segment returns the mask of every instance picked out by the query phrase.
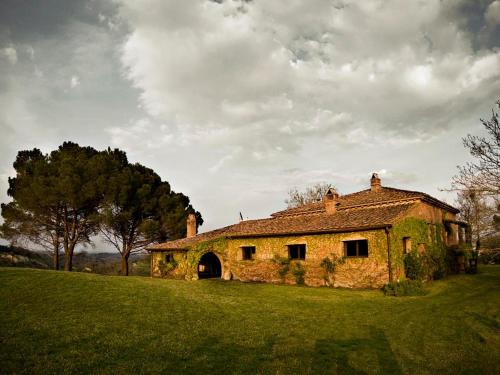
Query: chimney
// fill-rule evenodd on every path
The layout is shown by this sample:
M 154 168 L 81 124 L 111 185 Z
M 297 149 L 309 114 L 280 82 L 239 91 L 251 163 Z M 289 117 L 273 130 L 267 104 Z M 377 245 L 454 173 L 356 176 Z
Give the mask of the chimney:
M 187 238 L 195 236 L 197 233 L 197 227 L 196 218 L 194 213 L 190 213 L 188 216 L 187 221 L 187 232 L 186 236 Z
M 381 180 L 378 175 L 377 173 L 373 173 L 370 181 L 371 185 L 371 191 L 373 192 L 377 192 L 381 190 Z
M 331 214 L 335 213 L 339 204 L 338 200 L 339 196 L 337 192 L 332 188 L 330 188 L 324 196 L 323 201 L 325 205 L 325 209 L 327 214 Z

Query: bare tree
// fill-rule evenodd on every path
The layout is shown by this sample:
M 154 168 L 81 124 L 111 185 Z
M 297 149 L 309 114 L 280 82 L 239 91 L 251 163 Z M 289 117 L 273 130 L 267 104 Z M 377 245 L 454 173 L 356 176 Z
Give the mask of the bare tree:
M 495 199 L 489 195 L 481 191 L 469 190 L 463 190 L 458 193 L 457 205 L 460 210 L 459 218 L 471 224 L 472 238 L 473 242 L 477 244 L 479 241 L 492 235 L 496 232 L 495 224 L 495 220 L 497 209 L 497 203 Z
M 300 207 L 307 204 L 316 202 L 320 201 L 330 188 L 336 189 L 333 185 L 325 183 L 318 183 L 314 185 L 309 187 L 308 187 L 303 191 L 299 191 L 297 187 L 290 189 L 288 193 L 289 195 L 285 202 L 288 208 Z
M 469 134 L 463 141 L 464 146 L 468 149 L 475 160 L 463 166 L 459 167 L 459 172 L 453 179 L 453 188 L 462 191 L 473 190 L 495 196 L 500 195 L 500 132 L 499 115 L 493 108 L 491 120 L 480 120 L 487 132 L 487 137 L 474 136 Z M 496 100 L 496 104 L 500 109 L 500 100 Z

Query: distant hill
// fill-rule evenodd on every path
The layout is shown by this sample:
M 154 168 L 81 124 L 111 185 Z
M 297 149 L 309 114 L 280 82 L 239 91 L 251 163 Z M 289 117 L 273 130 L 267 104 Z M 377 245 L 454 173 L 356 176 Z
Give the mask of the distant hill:
M 18 247 L 6 246 L 0 245 L 0 266 L 24 267 L 46 269 L 50 268 L 51 260 L 50 255 L 46 252 L 37 252 Z
M 73 268 L 75 271 L 88 272 L 111 275 L 119 275 L 121 257 L 119 253 L 91 252 L 83 251 L 75 254 L 73 261 Z M 51 255 L 45 251 L 34 251 L 18 247 L 6 246 L 0 245 L 0 266 L 20 267 L 46 269 L 51 268 Z M 132 275 L 145 276 L 149 276 L 150 272 L 150 256 L 146 254 L 132 255 L 129 261 L 129 273 Z M 60 255 L 60 265 L 63 266 L 64 262 L 64 254 Z

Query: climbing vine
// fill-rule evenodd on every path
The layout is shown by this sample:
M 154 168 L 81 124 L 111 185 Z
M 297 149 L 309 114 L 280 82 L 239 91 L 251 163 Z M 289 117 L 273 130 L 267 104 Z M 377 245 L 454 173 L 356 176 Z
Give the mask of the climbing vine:
M 227 239 L 224 237 L 220 237 L 218 238 L 198 243 L 190 247 L 187 253 L 186 264 L 186 279 L 191 280 L 197 279 L 198 277 L 197 267 L 202 256 L 206 253 L 211 251 L 221 256 L 226 253 L 227 245 Z
M 457 255 L 469 253 L 465 244 L 460 247 L 456 246 L 456 250 L 452 247 L 447 248 L 444 241 L 443 236 L 445 232 L 445 227 L 443 223 L 427 223 L 425 220 L 413 218 L 407 218 L 394 226 L 391 233 L 392 239 L 391 244 L 393 249 L 400 249 L 402 246 L 402 239 L 405 237 L 410 237 L 412 242 L 412 249 L 406 255 L 401 251 L 392 251 L 392 258 L 393 264 L 404 264 L 404 273 L 407 278 L 414 280 L 434 280 L 442 278 L 454 269 Z
M 331 254 L 331 259 L 330 257 L 326 257 L 321 261 L 320 266 L 324 269 L 325 273 L 323 278 L 326 286 L 334 286 L 335 280 L 335 273 L 337 266 L 345 263 L 346 258 L 343 256 L 339 256 L 335 254 Z
M 159 268 L 161 277 L 164 277 L 168 275 L 177 268 L 178 264 L 174 257 L 173 256 L 167 261 L 161 260 L 159 263 Z
M 287 275 L 290 269 L 290 259 L 287 257 L 283 257 L 276 254 L 275 254 L 273 258 L 272 257 L 272 262 L 278 265 L 278 274 L 280 277 L 282 282 L 284 282 Z
M 295 280 L 296 284 L 301 285 L 305 284 L 305 276 L 306 270 L 300 261 L 292 261 L 287 257 L 279 256 L 276 253 L 272 259 L 272 262 L 278 265 L 278 274 L 280 277 L 282 282 L 285 282 L 286 276 L 290 273 L 292 274 Z
M 303 285 L 305 282 L 304 276 L 306 272 L 305 268 L 302 266 L 301 262 L 293 262 L 292 265 L 292 274 L 294 277 L 297 285 Z

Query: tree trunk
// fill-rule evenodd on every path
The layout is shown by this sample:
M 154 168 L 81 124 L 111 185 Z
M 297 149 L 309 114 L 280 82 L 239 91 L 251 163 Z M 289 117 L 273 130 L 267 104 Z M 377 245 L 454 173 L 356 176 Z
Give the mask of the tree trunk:
M 70 246 L 67 250 L 65 248 L 65 257 L 64 270 L 67 271 L 72 271 L 72 263 L 74 250 L 74 246 Z
M 53 250 L 52 259 L 52 266 L 54 270 L 58 270 L 59 268 L 59 247 L 57 247 L 57 248 Z
M 121 272 L 120 270 L 121 275 L 126 276 L 128 276 L 129 272 L 128 262 L 129 256 L 129 254 L 125 253 L 122 255 L 121 264 Z

